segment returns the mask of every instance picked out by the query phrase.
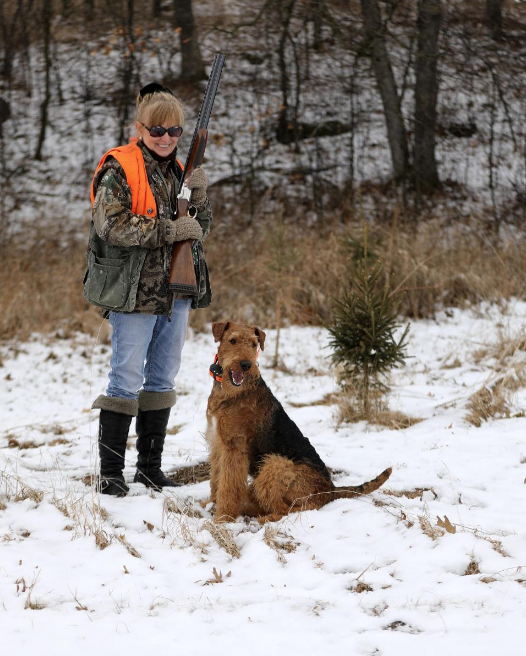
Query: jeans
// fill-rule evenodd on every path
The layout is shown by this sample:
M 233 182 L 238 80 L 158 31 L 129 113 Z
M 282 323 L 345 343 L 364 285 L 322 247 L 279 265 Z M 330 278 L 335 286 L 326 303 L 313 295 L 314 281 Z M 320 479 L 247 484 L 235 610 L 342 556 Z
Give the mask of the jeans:
M 136 399 L 141 388 L 149 392 L 168 392 L 174 390 L 175 378 L 181 365 L 181 354 L 185 339 L 191 299 L 175 300 L 170 321 L 167 316 L 132 313 L 110 312 L 109 321 L 113 328 L 111 341 L 112 353 L 110 364 L 109 383 L 106 392 L 106 396 Z

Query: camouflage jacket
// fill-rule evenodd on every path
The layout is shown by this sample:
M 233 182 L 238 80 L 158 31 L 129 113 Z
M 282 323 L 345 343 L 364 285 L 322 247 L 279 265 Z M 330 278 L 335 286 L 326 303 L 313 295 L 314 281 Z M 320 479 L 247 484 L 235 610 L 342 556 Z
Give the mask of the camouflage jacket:
M 167 283 L 171 261 L 172 245 L 166 243 L 166 229 L 175 208 L 180 168 L 175 162 L 175 156 L 168 162 L 158 163 L 140 141 L 148 178 L 157 206 L 157 216 L 137 215 L 131 213 L 131 194 L 123 169 L 113 157 L 108 157 L 95 182 L 96 193 L 92 209 L 92 218 L 87 256 L 88 266 L 84 280 L 84 295 L 89 302 L 107 310 L 164 315 L 170 315 L 175 295 L 168 291 Z M 192 303 L 192 307 L 207 307 L 211 301 L 211 291 L 202 242 L 194 242 L 193 250 L 199 293 Z M 208 198 L 196 217 L 203 230 L 203 241 L 209 232 L 213 215 Z

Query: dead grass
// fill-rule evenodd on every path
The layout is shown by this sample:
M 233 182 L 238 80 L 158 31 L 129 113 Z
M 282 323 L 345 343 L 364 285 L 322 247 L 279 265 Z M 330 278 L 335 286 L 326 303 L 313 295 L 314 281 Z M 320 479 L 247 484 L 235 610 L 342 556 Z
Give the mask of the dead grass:
M 473 558 L 468 565 L 464 573 L 465 576 L 480 574 L 480 571 L 478 563 Z
M 418 499 L 423 500 L 423 493 L 429 491 L 434 495 L 434 499 L 437 499 L 437 495 L 433 488 L 416 488 L 411 490 L 402 490 L 400 491 L 388 489 L 383 489 L 383 492 L 385 495 L 392 496 L 397 498 L 404 497 L 411 499 L 420 498 Z
M 368 584 L 367 583 L 362 581 L 358 581 L 357 583 L 349 588 L 350 591 L 360 594 L 366 592 L 371 592 L 373 591 L 373 587 Z
M 270 328 L 275 328 L 277 321 L 316 326 L 331 319 L 332 297 L 339 296 L 347 281 L 347 263 L 350 257 L 357 257 L 351 245 L 360 242 L 363 221 L 348 210 L 322 225 L 307 228 L 300 217 L 288 217 L 287 235 L 297 257 L 293 271 L 286 271 L 290 289 L 277 317 L 276 295 L 283 292 L 280 277 L 270 275 L 268 232 L 279 219 L 263 216 L 231 239 L 231 225 L 225 222 L 216 224 L 206 246 L 215 301 L 209 309 L 191 314 L 191 326 L 200 331 L 211 321 L 229 316 Z M 370 222 L 369 237 L 371 254 L 384 260 L 385 281 L 393 288 L 405 291 L 400 312 L 409 317 L 431 317 L 443 305 L 462 306 L 483 300 L 496 301 L 514 296 L 520 298 L 525 294 L 524 238 L 517 233 L 514 238 L 494 245 L 477 220 L 462 224 L 457 217 L 449 225 L 446 216 L 439 219 L 422 219 L 415 228 L 404 227 L 395 221 Z M 84 273 L 86 240 L 71 237 L 66 243 L 57 243 L 43 235 L 37 235 L 33 244 L 21 244 L 13 239 L 2 250 L 2 266 L 0 270 L 0 339 L 25 339 L 33 332 L 69 334 L 77 330 L 96 335 L 101 323 L 100 312 L 86 303 L 82 296 L 82 278 Z M 386 212 L 399 217 L 401 209 Z
M 115 536 L 119 543 L 123 545 L 130 555 L 131 555 L 136 558 L 141 558 L 140 554 L 139 553 L 129 542 L 124 534 L 118 535 L 120 534 L 115 534 Z
M 5 471 L 0 471 L 0 492 L 5 500 L 19 502 L 28 499 L 32 500 L 37 505 L 41 503 L 44 497 L 44 492 L 36 489 L 26 483 L 15 473 L 11 474 Z
M 163 505 L 163 509 L 164 513 L 174 513 L 186 516 L 187 517 L 202 517 L 202 515 L 198 508 L 194 504 L 192 499 L 184 499 L 174 496 L 175 497 L 165 498 Z
M 263 542 L 270 548 L 276 552 L 277 559 L 282 564 L 287 563 L 284 553 L 291 553 L 295 551 L 299 543 L 295 542 L 290 535 L 286 533 L 279 527 L 266 524 L 264 529 Z
M 390 410 L 387 406 L 387 397 L 385 393 L 372 394 L 371 402 L 371 409 L 368 414 L 363 411 L 361 400 L 357 395 L 353 393 L 350 385 L 346 383 L 344 391 L 334 395 L 338 403 L 339 412 L 338 421 L 344 423 L 356 423 L 362 421 L 366 421 L 371 424 L 385 427 L 394 430 L 399 430 L 406 429 L 422 421 L 422 418 L 411 417 L 399 411 Z
M 433 540 L 436 540 L 444 535 L 446 531 L 439 527 L 432 524 L 428 516 L 424 515 L 419 516 L 418 518 L 422 531 L 429 537 Z
M 78 330 L 85 332 L 94 333 L 101 322 L 100 314 L 82 299 L 82 280 L 84 272 L 86 241 L 79 242 L 71 238 L 65 245 L 48 239 L 43 235 L 38 235 L 33 245 L 14 243 L 7 244 L 2 251 L 2 267 L 0 267 L 0 339 L 10 339 L 14 337 L 20 340 L 27 339 L 32 332 L 50 333 L 59 329 L 71 332 Z
M 306 402 L 299 402 L 289 401 L 288 405 L 295 408 L 309 407 L 320 406 L 327 406 L 334 405 L 338 403 L 340 398 L 340 393 L 334 392 L 325 395 L 317 401 L 305 403 Z
M 475 358 L 478 365 L 484 359 L 497 360 L 492 365 L 492 371 L 485 385 L 471 396 L 466 406 L 467 411 L 466 420 L 474 426 L 479 427 L 487 420 L 513 416 L 523 416 L 524 412 L 513 408 L 513 396 L 520 389 L 526 387 L 526 340 L 522 334 L 511 336 L 503 333 L 496 343 L 475 354 Z
M 219 546 L 223 549 L 233 558 L 240 558 L 241 554 L 239 548 L 235 542 L 232 531 L 219 524 L 206 520 L 208 521 L 203 522 L 202 529 L 208 531 Z
M 112 531 L 106 525 L 109 519 L 109 513 L 100 504 L 97 500 L 89 495 L 79 494 L 76 491 L 73 490 L 64 492 L 60 497 L 54 492 L 50 501 L 64 516 L 72 521 L 72 524 L 68 524 L 67 529 L 72 532 L 72 539 L 92 535 L 98 548 L 102 550 L 110 545 L 114 536 Z
M 201 462 L 194 465 L 186 466 L 178 469 L 178 470 L 168 473 L 167 476 L 171 480 L 182 485 L 193 484 L 210 479 L 210 462 Z
M 19 441 L 16 437 L 8 436 L 8 448 L 17 448 L 21 450 L 38 448 L 44 445 L 42 443 L 38 444 L 33 439 L 28 439 L 23 441 Z
M 484 387 L 471 396 L 466 406 L 468 413 L 465 421 L 479 428 L 486 420 L 505 417 L 510 417 L 510 406 L 506 398 L 505 391 L 501 386 L 497 385 L 492 388 Z

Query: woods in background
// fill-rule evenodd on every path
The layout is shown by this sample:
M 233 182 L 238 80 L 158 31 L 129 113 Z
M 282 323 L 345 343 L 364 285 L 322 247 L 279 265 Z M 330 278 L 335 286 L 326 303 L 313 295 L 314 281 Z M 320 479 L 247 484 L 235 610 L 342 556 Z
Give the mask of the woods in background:
M 157 79 L 172 85 L 199 85 L 206 77 L 205 64 L 218 49 L 228 52 L 229 118 L 222 127 L 230 171 L 224 178 L 248 194 L 252 217 L 259 199 L 275 182 L 263 173 L 271 168 L 265 159 L 275 155 L 280 144 L 288 147 L 288 165 L 283 167 L 286 187 L 301 179 L 307 184 L 300 199 L 320 218 L 335 201 L 335 192 L 353 202 L 357 188 L 365 181 L 390 180 L 416 201 L 451 182 L 462 183 L 481 174 L 465 170 L 463 182 L 454 163 L 483 166 L 496 220 L 516 211 L 511 196 L 524 194 L 525 170 L 509 161 L 514 174 L 507 177 L 508 194 L 505 199 L 497 193 L 507 158 L 524 159 L 526 136 L 521 116 L 526 94 L 523 65 L 526 10 L 520 5 L 493 0 L 445 2 L 441 0 L 406 0 L 402 1 L 282 0 L 219 2 L 188 0 L 3 0 L 0 4 L 0 139 L 8 122 L 15 135 L 28 118 L 20 100 L 27 99 L 29 113 L 38 108 L 35 129 L 18 136 L 18 155 L 1 157 L 0 177 L 5 186 L 29 155 L 41 161 L 49 157 L 49 126 L 55 124 L 69 102 L 82 106 L 87 122 L 98 104 L 113 104 L 114 138 L 120 142 L 127 138 L 134 92 L 152 68 Z M 88 143 L 93 135 L 86 127 L 83 137 Z M 384 144 L 388 146 L 389 164 L 383 158 Z M 237 110 L 237 129 L 229 130 Z M 478 147 L 476 157 L 465 155 Z

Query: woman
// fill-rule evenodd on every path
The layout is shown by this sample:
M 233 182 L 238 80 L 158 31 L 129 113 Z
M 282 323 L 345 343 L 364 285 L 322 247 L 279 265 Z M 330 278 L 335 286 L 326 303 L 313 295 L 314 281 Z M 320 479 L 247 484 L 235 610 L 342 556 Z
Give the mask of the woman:
M 186 216 L 173 220 L 182 165 L 176 158 L 178 141 L 183 131 L 183 109 L 170 90 L 155 83 L 143 87 L 137 99 L 136 137 L 127 145 L 110 150 L 99 162 L 92 184 L 92 216 L 88 253 L 88 268 L 84 282 L 84 295 L 89 302 L 103 308 L 113 328 L 109 383 L 105 394 L 98 397 L 92 407 L 100 409 L 99 436 L 100 470 L 100 492 L 123 497 L 129 490 L 123 475 L 127 439 L 132 417 L 136 416 L 138 461 L 134 481 L 157 489 L 176 485 L 161 472 L 161 460 L 169 415 L 175 400 L 174 381 L 179 369 L 190 307 L 205 307 L 210 304 L 211 294 L 202 243 L 209 232 L 213 214 L 206 194 L 207 182 L 203 169 L 196 169 L 187 185 L 192 189 L 190 203 L 195 209 Z M 199 296 L 191 298 L 173 294 L 167 287 L 173 242 L 192 239 Z

